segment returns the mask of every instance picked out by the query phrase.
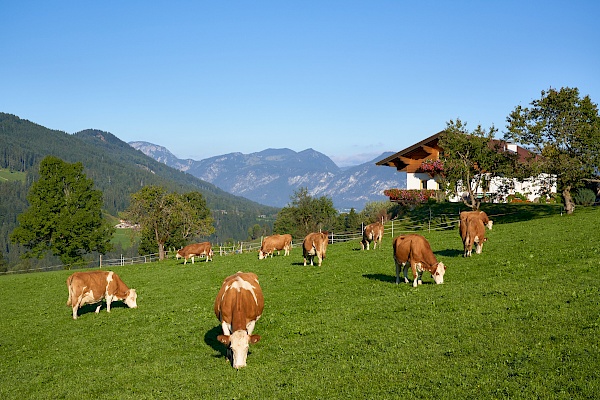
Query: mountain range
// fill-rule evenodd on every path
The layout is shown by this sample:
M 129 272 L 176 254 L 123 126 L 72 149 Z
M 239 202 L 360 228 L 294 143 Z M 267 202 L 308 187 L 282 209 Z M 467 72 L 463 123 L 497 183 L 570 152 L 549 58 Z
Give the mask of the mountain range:
M 331 198 L 336 208 L 343 211 L 353 208 L 358 211 L 362 210 L 367 202 L 388 200 L 383 194 L 384 189 L 406 187 L 406 175 L 391 168 L 376 166 L 375 162 L 394 153 L 384 153 L 370 162 L 347 168 L 340 168 L 327 156 L 310 148 L 299 152 L 287 148 L 275 149 L 271 148 L 258 152 L 247 154 L 236 152 L 208 158 L 202 160 L 180 159 L 175 156 L 165 147 L 142 141 L 135 141 L 128 144 L 150 157 L 173 168 L 186 172 L 204 181 L 211 183 L 229 193 L 246 198 L 261 204 L 276 207 L 286 207 L 295 191 L 306 187 L 311 196 L 316 197 L 326 196 Z

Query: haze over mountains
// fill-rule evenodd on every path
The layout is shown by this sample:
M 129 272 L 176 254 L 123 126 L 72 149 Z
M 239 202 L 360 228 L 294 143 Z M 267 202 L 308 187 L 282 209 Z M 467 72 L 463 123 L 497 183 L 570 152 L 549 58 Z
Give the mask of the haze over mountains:
M 372 161 L 356 166 L 341 169 L 327 156 L 312 149 L 296 152 L 287 148 L 277 149 L 268 149 L 251 154 L 231 153 L 200 160 L 180 159 L 175 156 L 165 147 L 142 141 L 128 142 L 131 146 L 158 161 L 210 183 L 228 192 L 252 200 L 261 204 L 277 207 L 287 206 L 294 192 L 303 187 L 307 188 L 311 196 L 316 197 L 326 196 L 332 199 L 335 207 L 339 210 L 348 210 L 353 207 L 358 211 L 362 210 L 367 202 L 382 201 L 389 199 L 382 192 L 387 188 L 406 188 L 406 175 L 388 167 L 375 166 L 375 162 L 392 154 L 384 153 Z

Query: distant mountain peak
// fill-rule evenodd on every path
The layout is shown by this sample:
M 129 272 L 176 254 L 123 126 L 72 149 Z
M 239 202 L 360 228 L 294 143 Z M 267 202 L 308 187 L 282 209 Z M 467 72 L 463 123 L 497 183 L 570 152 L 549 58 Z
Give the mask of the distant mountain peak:
M 332 199 L 336 208 L 362 210 L 367 202 L 387 200 L 382 191 L 392 187 L 406 187 L 406 175 L 391 168 L 378 167 L 374 163 L 394 153 L 385 153 L 370 162 L 355 166 L 341 169 L 327 156 L 311 148 L 297 152 L 287 148 L 271 148 L 248 154 L 238 152 L 215 156 L 201 160 L 179 160 L 166 148 L 146 142 L 130 142 L 130 145 L 158 161 L 191 174 L 198 178 L 211 183 L 230 193 L 242 196 L 262 204 L 278 207 L 286 206 L 294 192 L 302 187 L 307 188 L 310 194 L 315 197 L 327 196 Z

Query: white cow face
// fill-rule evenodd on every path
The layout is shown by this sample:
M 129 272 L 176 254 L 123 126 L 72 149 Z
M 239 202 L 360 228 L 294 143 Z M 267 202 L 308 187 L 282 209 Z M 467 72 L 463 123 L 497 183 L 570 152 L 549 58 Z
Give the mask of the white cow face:
M 492 230 L 493 225 L 493 221 L 491 220 L 486 224 L 488 225 L 486 225 L 489 230 Z
M 229 345 L 229 349 L 231 350 L 233 355 L 232 366 L 237 369 L 241 368 L 246 366 L 247 354 L 248 354 L 249 344 L 258 342 L 260 339 L 260 335 L 250 335 L 244 330 L 238 330 L 229 336 L 225 335 L 219 335 L 218 340 L 224 344 Z
M 265 258 L 266 257 L 265 253 L 261 250 L 259 250 L 258 257 L 259 260 L 261 260 Z
M 123 300 L 126 305 L 131 308 L 137 308 L 137 294 L 135 289 L 129 289 L 128 294 L 127 292 L 127 297 Z
M 436 284 L 443 284 L 443 277 L 445 273 L 446 270 L 446 266 L 441 262 L 440 261 L 437 265 L 436 269 L 432 274 L 432 276 Z

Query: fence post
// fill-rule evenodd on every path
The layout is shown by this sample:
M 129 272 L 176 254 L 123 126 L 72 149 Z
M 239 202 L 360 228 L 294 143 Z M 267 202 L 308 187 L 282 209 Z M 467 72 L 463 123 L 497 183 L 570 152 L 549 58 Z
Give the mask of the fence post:
M 431 207 L 429 207 L 429 217 L 428 228 L 428 232 L 432 231 L 431 230 Z
M 392 222 L 391 227 L 391 236 L 393 239 L 394 235 L 394 220 L 390 221 Z
M 100 254 L 99 267 L 100 268 L 102 268 L 102 254 Z

